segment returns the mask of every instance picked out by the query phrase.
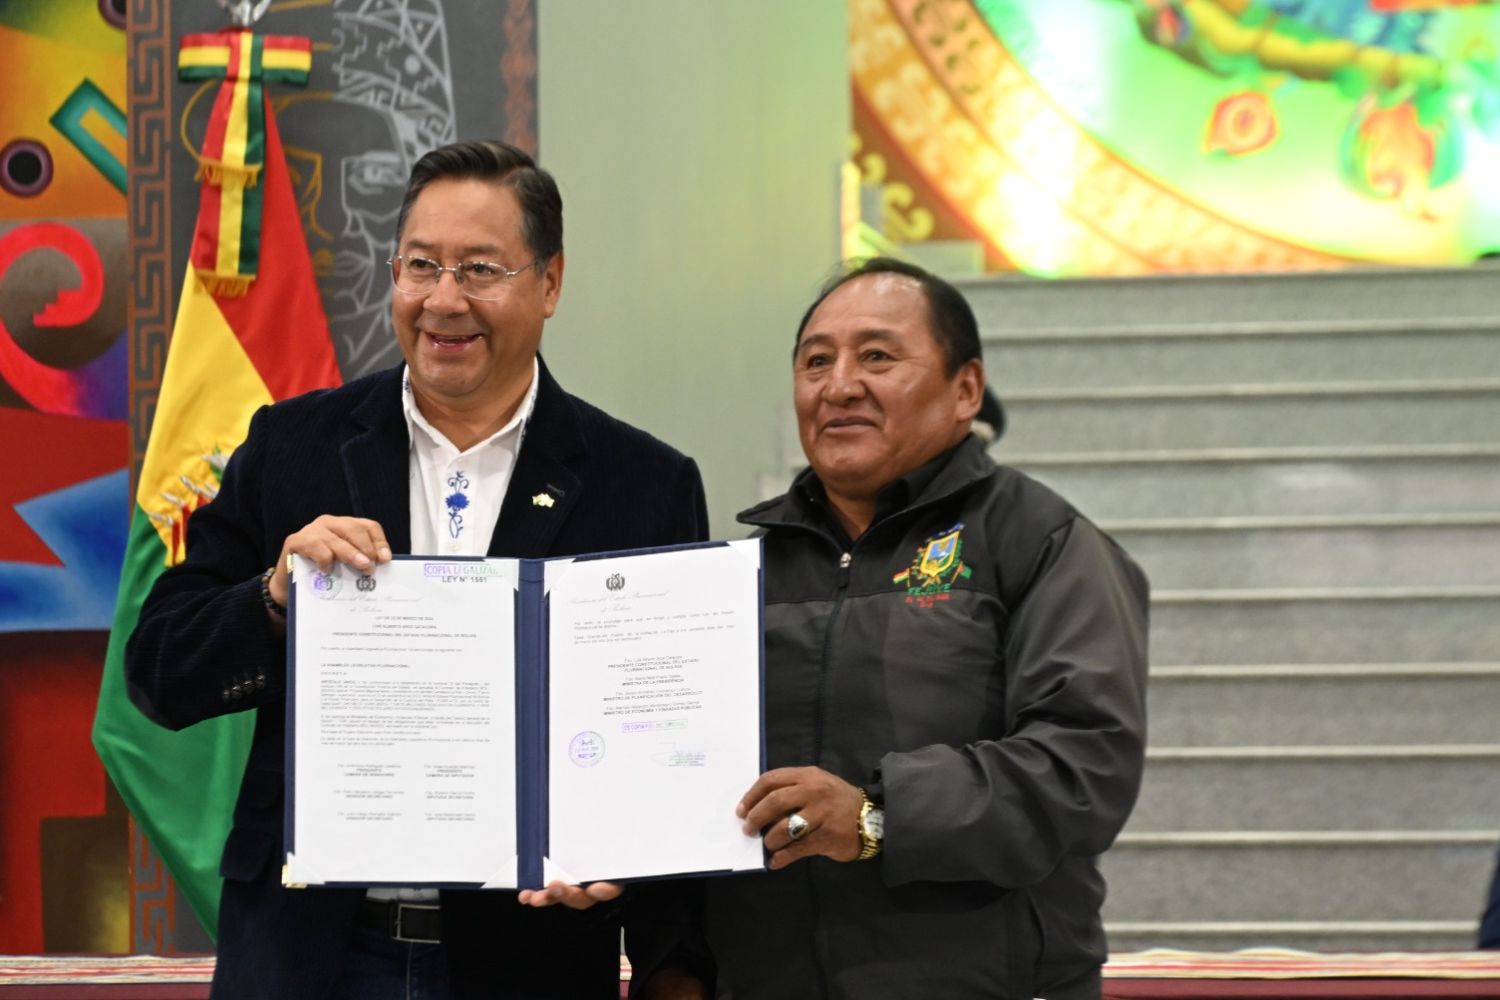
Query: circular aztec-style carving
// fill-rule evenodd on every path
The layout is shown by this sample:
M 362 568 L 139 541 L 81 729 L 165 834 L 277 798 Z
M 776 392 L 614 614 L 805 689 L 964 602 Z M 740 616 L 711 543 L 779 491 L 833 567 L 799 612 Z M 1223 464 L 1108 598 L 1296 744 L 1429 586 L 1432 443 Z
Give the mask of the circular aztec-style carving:
M 0 149 L 0 188 L 10 194 L 21 197 L 33 197 L 43 192 L 51 183 L 54 173 L 52 156 L 45 145 L 30 139 L 15 139 Z
M 108 24 L 118 29 L 124 30 L 126 26 L 126 0 L 98 0 L 98 9 L 100 14 Z

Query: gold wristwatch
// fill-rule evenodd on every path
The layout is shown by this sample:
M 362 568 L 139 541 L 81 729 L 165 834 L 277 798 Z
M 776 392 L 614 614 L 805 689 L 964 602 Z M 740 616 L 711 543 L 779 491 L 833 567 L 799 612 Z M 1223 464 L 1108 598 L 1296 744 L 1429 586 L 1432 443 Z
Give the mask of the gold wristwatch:
M 858 820 L 858 831 L 862 844 L 862 848 L 857 860 L 865 860 L 876 857 L 882 851 L 884 832 L 884 810 L 874 805 L 865 792 L 861 790 L 862 805 Z

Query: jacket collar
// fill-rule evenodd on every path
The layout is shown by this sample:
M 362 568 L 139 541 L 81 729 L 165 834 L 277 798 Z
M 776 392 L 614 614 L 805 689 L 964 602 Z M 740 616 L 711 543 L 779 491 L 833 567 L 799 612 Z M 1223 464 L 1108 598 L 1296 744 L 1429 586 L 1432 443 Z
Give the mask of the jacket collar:
M 588 451 L 572 398 L 561 388 L 539 357 L 537 398 L 489 547 L 490 556 L 533 558 L 548 554 L 553 540 L 583 491 L 582 481 L 575 470 Z M 354 514 L 380 522 L 395 553 L 410 553 L 408 430 L 401 402 L 401 365 L 372 377 L 372 387 L 349 413 L 355 428 L 339 452 Z
M 400 398 L 402 388 L 401 365 L 372 376 L 370 389 L 349 413 L 356 430 L 341 445 L 340 457 L 354 515 L 371 519 L 381 525 L 394 553 L 410 553 L 410 541 L 407 430 Z
M 537 558 L 551 554 L 553 540 L 586 488 L 579 474 L 588 449 L 573 400 L 559 385 L 538 356 L 539 386 L 536 401 L 489 547 L 489 555 L 522 558 Z
M 971 434 L 951 450 L 886 486 L 881 492 L 896 491 L 907 499 L 892 510 L 884 510 L 872 524 L 871 529 L 892 514 L 921 507 L 956 493 L 989 476 L 996 467 L 983 442 Z M 824 487 L 809 467 L 798 475 L 786 493 L 741 512 L 737 517 L 738 522 L 760 527 L 795 524 L 825 529 L 829 517 Z

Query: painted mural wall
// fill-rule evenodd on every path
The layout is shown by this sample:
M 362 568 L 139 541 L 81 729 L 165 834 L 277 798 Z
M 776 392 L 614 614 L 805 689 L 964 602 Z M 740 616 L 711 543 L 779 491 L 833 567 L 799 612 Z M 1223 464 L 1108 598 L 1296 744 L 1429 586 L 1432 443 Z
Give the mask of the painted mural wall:
M 0 951 L 123 951 L 129 944 L 127 897 L 128 822 L 90 745 L 89 732 L 124 543 L 130 460 L 127 426 L 126 36 L 124 0 L 8 0 L 0 4 L 0 468 L 0 750 Z
M 976 268 L 1057 276 L 1188 271 L 1295 270 L 1365 264 L 1458 265 L 1500 249 L 1500 17 L 1494 0 L 850 0 L 856 166 L 870 196 L 861 217 L 879 241 L 969 247 Z

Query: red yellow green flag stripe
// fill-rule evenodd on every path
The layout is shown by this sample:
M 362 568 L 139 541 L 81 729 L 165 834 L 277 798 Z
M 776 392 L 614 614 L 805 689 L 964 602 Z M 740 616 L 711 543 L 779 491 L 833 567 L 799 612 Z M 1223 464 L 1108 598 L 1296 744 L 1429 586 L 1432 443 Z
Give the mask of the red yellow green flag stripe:
M 258 180 L 266 158 L 264 82 L 305 84 L 311 67 L 310 40 L 291 36 L 258 36 L 246 29 L 231 29 L 220 33 L 184 35 L 179 50 L 179 77 L 186 81 L 222 78 L 199 154 L 196 178 L 202 181 L 198 219 L 190 255 L 193 267 L 212 292 L 242 296 L 256 275 L 259 260 L 262 207 Z
M 261 270 L 238 298 L 215 290 L 189 263 L 137 495 L 93 732 L 94 744 L 123 800 L 177 881 L 186 900 L 211 933 L 215 927 L 219 889 L 218 860 L 227 833 L 254 721 L 250 712 L 207 721 L 175 734 L 152 724 L 126 698 L 122 654 L 145 596 L 161 571 L 183 559 L 187 525 L 193 511 L 214 498 L 224 462 L 244 437 L 251 414 L 259 406 L 318 387 L 339 384 L 339 374 L 276 127 L 262 96 L 258 102 L 263 129 Z

